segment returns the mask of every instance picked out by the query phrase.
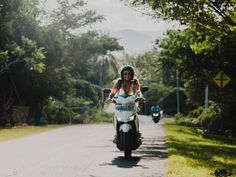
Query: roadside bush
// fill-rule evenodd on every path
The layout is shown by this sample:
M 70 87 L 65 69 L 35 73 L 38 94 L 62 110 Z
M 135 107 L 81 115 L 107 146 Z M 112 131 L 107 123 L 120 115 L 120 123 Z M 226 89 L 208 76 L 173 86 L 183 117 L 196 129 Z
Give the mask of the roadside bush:
M 76 113 L 70 109 L 65 107 L 63 103 L 57 100 L 50 99 L 49 101 L 48 99 L 48 104 L 44 107 L 43 111 L 43 115 L 48 124 L 55 124 L 53 123 L 59 124 L 70 123 L 72 120 L 76 115 Z
M 204 111 L 204 107 L 203 106 L 199 106 L 198 108 L 191 111 L 188 115 L 188 117 L 194 118 L 198 118 L 202 113 Z
M 180 113 L 176 113 L 178 114 L 175 114 L 175 120 L 179 120 L 184 118 L 184 115 Z
M 94 106 L 98 104 L 99 100 L 99 97 L 101 92 L 100 88 L 96 85 L 90 83 L 90 82 L 83 80 L 78 80 L 76 84 L 75 83 L 76 95 L 74 96 L 81 98 L 83 98 L 87 100 L 91 100 L 91 104 Z
M 6 125 L 11 123 L 12 121 L 11 122 L 12 119 L 10 115 L 11 114 L 3 114 L 1 115 L 0 113 L 0 127 L 2 127 L 6 126 Z
M 191 126 L 192 126 L 192 119 L 184 116 L 182 113 L 178 113 L 176 114 L 175 115 L 175 123 L 180 125 Z
M 220 118 L 221 114 L 221 110 L 219 105 L 212 101 L 209 101 L 209 109 L 207 109 L 203 110 L 203 111 L 199 117 L 199 122 L 200 126 L 201 126 L 205 129 L 209 131 L 214 130 L 216 127 L 217 122 Z
M 111 123 L 113 119 L 113 115 L 112 113 L 108 113 L 97 109 L 95 108 L 90 111 L 92 115 L 91 119 L 89 121 L 90 123 L 97 122 L 102 122 Z

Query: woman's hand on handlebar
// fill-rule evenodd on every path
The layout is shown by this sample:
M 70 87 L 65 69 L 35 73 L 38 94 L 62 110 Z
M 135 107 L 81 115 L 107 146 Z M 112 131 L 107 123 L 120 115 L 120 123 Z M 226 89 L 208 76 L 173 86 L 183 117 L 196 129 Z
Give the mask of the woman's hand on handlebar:
M 142 97 L 140 97 L 136 100 L 140 103 L 144 103 L 145 101 L 146 100 Z
M 105 101 L 106 105 L 108 103 L 113 103 L 113 100 L 110 98 L 106 99 Z

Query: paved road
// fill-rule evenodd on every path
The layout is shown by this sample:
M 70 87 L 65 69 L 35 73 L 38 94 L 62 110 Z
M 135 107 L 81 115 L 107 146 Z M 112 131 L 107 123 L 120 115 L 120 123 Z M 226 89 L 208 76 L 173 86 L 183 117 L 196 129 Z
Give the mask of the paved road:
M 167 155 L 165 144 L 165 138 L 162 126 L 162 121 L 155 125 L 150 119 L 150 117 L 145 117 L 141 116 L 140 122 L 140 129 L 144 138 L 143 143 L 138 150 L 134 151 L 132 159 L 128 161 L 123 158 L 123 152 L 120 152 L 112 142 L 114 131 L 112 124 L 77 125 L 74 125 L 31 136 L 9 141 L 0 142 L 0 177 L 164 177 L 165 175 Z

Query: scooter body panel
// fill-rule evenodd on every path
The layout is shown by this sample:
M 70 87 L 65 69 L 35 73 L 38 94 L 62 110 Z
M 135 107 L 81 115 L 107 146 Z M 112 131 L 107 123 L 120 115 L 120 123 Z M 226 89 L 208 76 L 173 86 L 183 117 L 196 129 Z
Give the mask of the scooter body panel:
M 151 113 L 152 119 L 154 123 L 158 123 L 160 121 L 161 117 L 160 110 L 158 109 L 156 110 Z
M 134 100 L 138 98 L 134 96 L 127 96 L 126 99 L 122 97 L 117 97 L 115 108 L 114 121 L 114 125 L 116 130 L 117 138 L 116 144 L 118 149 L 122 151 L 129 151 L 137 149 L 140 145 L 141 144 L 139 138 L 137 134 L 137 132 L 139 129 L 139 123 L 137 115 L 138 107 L 138 106 Z

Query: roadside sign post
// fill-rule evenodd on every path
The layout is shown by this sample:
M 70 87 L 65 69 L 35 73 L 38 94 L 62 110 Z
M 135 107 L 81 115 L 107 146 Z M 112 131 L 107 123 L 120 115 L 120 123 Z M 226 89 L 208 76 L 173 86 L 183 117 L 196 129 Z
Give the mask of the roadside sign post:
M 224 88 L 230 81 L 231 80 L 222 70 L 220 73 L 215 76 L 213 80 L 214 80 L 214 81 L 220 88 Z
M 222 71 L 218 73 L 213 79 L 213 80 L 218 86 L 221 90 L 221 123 L 220 121 L 221 125 L 220 124 L 221 128 L 223 128 L 223 124 L 224 120 L 223 122 L 224 117 L 223 119 L 224 107 L 224 91 L 223 89 L 230 81 L 231 80 L 229 76 L 228 76 Z

